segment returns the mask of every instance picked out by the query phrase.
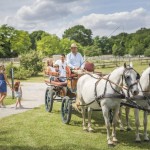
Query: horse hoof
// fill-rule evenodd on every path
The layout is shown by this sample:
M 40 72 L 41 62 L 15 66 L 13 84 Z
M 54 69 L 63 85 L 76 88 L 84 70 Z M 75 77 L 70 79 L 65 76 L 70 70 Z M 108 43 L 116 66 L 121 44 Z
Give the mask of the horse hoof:
M 108 147 L 115 147 L 116 146 L 113 142 L 112 144 L 108 144 Z
M 148 139 L 144 139 L 144 142 L 149 142 L 150 140 Z
M 141 144 L 141 141 L 134 141 L 137 143 Z
M 88 130 L 89 133 L 94 133 L 96 131 L 92 130 Z
M 115 143 L 118 143 L 118 141 L 115 137 L 112 141 Z
M 127 131 L 131 131 L 132 129 L 131 128 L 127 128 Z
M 94 129 L 90 128 L 89 127 L 88 132 L 93 133 L 94 133 Z
M 83 127 L 83 131 L 87 131 L 86 132 L 89 130 L 85 127 Z

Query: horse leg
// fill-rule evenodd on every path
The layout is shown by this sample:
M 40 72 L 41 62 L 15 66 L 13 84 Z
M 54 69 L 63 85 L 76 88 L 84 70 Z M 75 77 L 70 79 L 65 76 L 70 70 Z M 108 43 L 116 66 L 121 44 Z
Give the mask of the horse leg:
M 141 142 L 139 131 L 140 122 L 139 119 L 139 110 L 138 109 L 134 109 L 135 119 L 136 133 L 136 137 L 135 141 L 137 142 Z
M 82 111 L 81 109 L 82 113 L 83 123 L 82 126 L 83 124 L 83 130 L 86 131 L 87 130 L 86 126 L 85 115 L 85 107 L 81 107 Z
M 129 122 L 129 118 L 130 108 L 128 107 L 125 108 L 126 116 L 127 127 L 127 131 L 131 131 L 132 129 Z
M 109 116 L 108 112 L 109 114 L 109 110 L 106 106 L 102 106 L 103 117 L 104 117 L 106 127 L 107 133 L 107 141 L 108 145 L 114 145 L 114 144 L 111 139 L 110 132 L 110 125 Z
M 122 108 L 120 108 L 119 111 L 118 117 L 118 121 L 120 129 L 120 131 L 124 131 L 124 128 L 122 118 Z
M 116 108 L 115 107 L 114 113 L 112 125 L 112 141 L 114 142 L 118 142 L 117 138 L 116 137 L 116 131 L 117 119 L 119 111 L 120 105 Z
M 90 107 L 88 107 L 88 130 L 89 132 L 93 132 L 94 129 L 91 127 L 92 122 L 91 124 L 91 119 L 92 111 Z
M 143 122 L 144 128 L 144 141 L 149 141 L 149 138 L 147 132 L 147 127 L 148 117 L 147 116 L 148 114 L 145 110 L 144 112 Z

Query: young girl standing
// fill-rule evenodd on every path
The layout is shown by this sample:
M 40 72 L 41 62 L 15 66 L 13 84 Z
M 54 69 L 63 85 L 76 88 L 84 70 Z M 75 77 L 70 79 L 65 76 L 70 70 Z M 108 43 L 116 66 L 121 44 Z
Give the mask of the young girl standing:
M 16 100 L 16 108 L 15 106 L 16 110 L 19 103 L 19 108 L 23 108 L 23 106 L 21 104 L 22 94 L 22 90 L 20 85 L 20 81 L 16 81 L 14 85 L 14 88 Z
M 3 102 L 7 94 L 7 84 L 8 84 L 12 91 L 12 88 L 8 80 L 5 72 L 5 69 L 4 65 L 0 65 L 0 108 L 4 108 L 5 106 Z

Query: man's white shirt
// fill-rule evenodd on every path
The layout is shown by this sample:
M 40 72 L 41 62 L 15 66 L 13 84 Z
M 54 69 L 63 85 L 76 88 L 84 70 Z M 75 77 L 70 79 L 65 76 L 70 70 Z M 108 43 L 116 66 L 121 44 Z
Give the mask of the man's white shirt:
M 67 57 L 67 65 L 73 69 L 76 67 L 84 68 L 84 61 L 82 55 L 79 53 L 78 52 L 75 56 L 72 52 L 68 54 Z
M 60 75 L 60 77 L 66 77 L 66 70 L 67 62 L 66 61 L 62 62 L 62 60 L 58 60 L 54 63 L 58 65 L 59 65 Z

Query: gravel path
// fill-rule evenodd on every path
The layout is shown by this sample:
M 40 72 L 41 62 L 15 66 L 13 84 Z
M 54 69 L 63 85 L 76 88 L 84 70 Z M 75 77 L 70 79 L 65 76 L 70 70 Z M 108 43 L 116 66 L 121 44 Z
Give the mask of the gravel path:
M 6 117 L 11 115 L 21 113 L 27 111 L 36 107 L 38 107 L 43 104 L 44 104 L 44 102 L 45 90 L 47 86 L 43 83 L 33 83 L 23 82 L 21 83 L 22 87 L 23 95 L 22 104 L 24 108 L 22 109 L 15 109 L 15 105 L 14 104 L 12 105 L 6 106 L 6 108 L 0 108 L 0 118 Z M 8 95 L 11 95 L 11 92 L 9 88 L 8 91 Z M 15 99 L 14 100 L 15 102 Z

